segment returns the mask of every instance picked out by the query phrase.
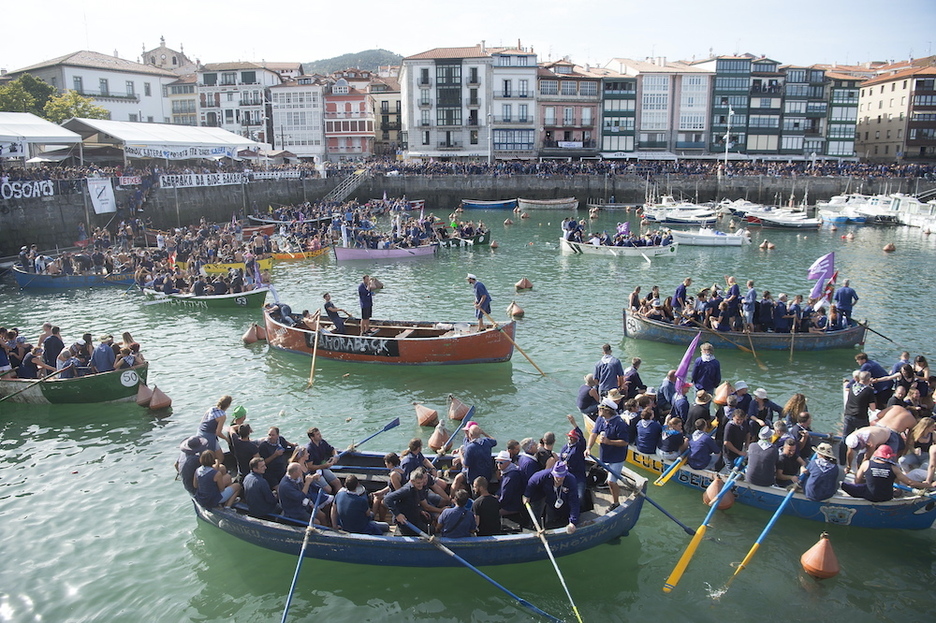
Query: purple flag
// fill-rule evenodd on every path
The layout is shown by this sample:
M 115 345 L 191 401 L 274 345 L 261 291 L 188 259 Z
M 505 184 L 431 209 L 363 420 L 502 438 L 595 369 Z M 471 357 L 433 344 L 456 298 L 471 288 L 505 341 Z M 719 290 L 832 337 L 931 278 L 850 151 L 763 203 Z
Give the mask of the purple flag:
M 812 264 L 808 270 L 808 279 L 818 279 L 822 278 L 827 279 L 834 271 L 834 252 L 829 253 L 820 257 Z
M 701 338 L 702 332 L 700 331 L 691 342 L 680 363 L 676 370 L 677 388 L 678 389 L 689 384 L 686 380 L 689 370 L 690 363 L 692 362 L 695 351 Z

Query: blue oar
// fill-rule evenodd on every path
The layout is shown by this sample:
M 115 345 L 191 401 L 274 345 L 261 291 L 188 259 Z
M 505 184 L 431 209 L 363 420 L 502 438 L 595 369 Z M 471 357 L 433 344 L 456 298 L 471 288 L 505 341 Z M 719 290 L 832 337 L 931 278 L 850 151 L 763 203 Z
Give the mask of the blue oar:
M 734 485 L 736 480 L 741 474 L 740 467 L 744 457 L 737 458 L 730 476 L 716 497 L 710 504 L 711 508 L 694 536 L 664 584 L 663 592 L 670 593 L 680 580 L 706 532 L 708 524 L 718 507 L 720 501 Z
M 505 593 L 518 602 L 519 604 L 540 616 L 557 623 L 562 623 L 561 619 L 554 617 L 518 596 L 494 580 L 440 542 L 436 537 L 432 537 L 427 534 L 409 521 L 405 521 L 405 525 L 411 530 L 446 554 L 450 556 Z
M 304 558 L 308 543 L 310 534 L 314 531 L 313 524 L 320 503 L 323 490 L 319 488 L 313 510 L 306 529 L 296 569 L 294 573 L 281 620 L 281 623 L 285 623 L 287 619 L 289 610 Z
M 474 406 L 472 405 L 460 422 L 458 426 L 450 437 L 450 438 L 443 446 L 440 451 L 432 461 L 433 465 L 435 465 L 436 461 L 442 456 L 444 452 L 450 448 L 456 437 L 456 436 L 464 424 L 472 419 L 474 411 Z
M 636 492 L 652 505 L 682 528 L 689 536 L 694 536 L 696 532 L 676 518 L 656 502 L 647 496 L 643 491 L 638 488 Z M 589 456 L 597 462 L 600 466 L 626 485 L 630 483 L 620 474 L 611 469 L 611 467 L 593 455 Z
M 392 429 L 400 425 L 400 420 L 398 416 L 397 418 L 387 424 L 380 430 L 362 440 L 356 444 L 352 444 L 348 449 L 340 453 L 336 458 L 336 462 L 345 455 L 356 450 L 356 448 L 382 433 Z
M 900 483 L 895 482 L 893 486 L 898 489 L 910 492 L 921 497 L 928 497 L 936 499 L 936 495 L 928 492 L 918 493 L 912 488 L 907 486 Z

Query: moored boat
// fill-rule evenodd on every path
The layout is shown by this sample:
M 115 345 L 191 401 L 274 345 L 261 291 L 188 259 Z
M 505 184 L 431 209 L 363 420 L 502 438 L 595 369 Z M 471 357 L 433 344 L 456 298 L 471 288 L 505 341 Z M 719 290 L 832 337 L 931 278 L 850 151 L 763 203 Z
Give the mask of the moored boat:
M 839 490 L 831 498 L 821 501 L 810 500 L 800 491 L 794 494 L 790 502 L 783 510 L 784 515 L 830 524 L 877 529 L 904 529 L 913 530 L 930 528 L 936 519 L 936 502 L 927 496 L 913 496 L 897 498 L 887 502 L 871 502 L 864 499 L 852 497 Z M 777 486 L 761 487 L 739 479 L 733 490 L 736 502 L 774 513 L 779 507 L 789 491 Z M 684 465 L 671 478 L 683 486 L 703 491 L 710 485 L 716 474 L 710 470 L 696 470 Z M 629 445 L 626 462 L 655 474 L 661 474 L 671 464 L 655 454 L 644 454 Z M 586 416 L 586 427 L 590 432 L 592 421 Z
M 133 271 L 125 271 L 106 274 L 63 275 L 39 274 L 25 271 L 19 266 L 13 266 L 12 271 L 18 286 L 22 289 L 76 289 L 101 286 L 120 286 L 127 287 L 134 284 Z
M 571 255 L 600 255 L 618 257 L 622 256 L 626 257 L 631 256 L 640 257 L 675 256 L 679 245 L 675 242 L 664 245 L 638 246 L 627 246 L 593 245 L 589 243 L 581 243 L 559 238 L 559 244 L 562 254 Z
M 277 261 L 285 261 L 309 259 L 321 256 L 328 252 L 330 245 L 325 245 L 318 249 L 298 252 L 291 252 L 285 251 L 275 252 L 271 254 L 273 259 Z
M 64 379 L 56 377 L 39 382 L 35 379 L 11 379 L 7 377 L 0 378 L 0 398 L 7 397 L 10 402 L 34 404 L 75 404 L 121 402 L 136 400 L 139 384 L 145 384 L 148 370 L 148 362 L 131 368 Z
M 246 271 L 246 264 L 243 262 L 226 262 L 220 263 L 203 264 L 200 268 L 200 271 L 205 274 L 224 274 L 233 269 L 238 269 L 242 271 Z M 271 269 L 273 264 L 273 257 L 269 257 L 255 261 L 259 270 L 267 271 Z M 187 270 L 190 262 L 183 262 L 177 261 L 176 266 L 183 270 Z
M 268 224 L 270 225 L 252 226 L 242 227 L 242 237 L 247 240 L 257 234 L 266 235 L 273 235 L 276 225 Z M 146 246 L 156 246 L 158 243 L 158 237 L 161 233 L 165 238 L 173 235 L 173 231 L 146 228 L 143 232 L 144 239 Z
M 533 199 L 517 198 L 517 205 L 521 211 L 532 210 L 578 210 L 579 201 L 574 197 L 566 197 L 568 198 L 548 199 Z
M 517 199 L 493 200 L 484 200 L 462 199 L 461 202 L 461 207 L 468 209 L 513 209 L 517 207 Z
M 452 567 L 461 564 L 427 541 L 417 537 L 355 534 L 319 527 L 309 533 L 304 557 L 349 563 L 385 566 L 425 567 Z M 606 491 L 590 489 L 595 508 L 583 512 L 575 532 L 570 534 L 563 528 L 546 530 L 544 534 L 555 557 L 563 556 L 587 550 L 627 534 L 637 523 L 642 508 L 647 479 L 635 472 L 625 468 L 623 475 L 634 482 L 632 488 L 622 487 L 619 507 L 610 510 L 611 498 Z M 193 501 L 198 518 L 233 536 L 261 547 L 296 556 L 302 551 L 306 525 L 292 520 L 250 516 L 244 509 L 218 507 L 207 509 Z M 547 553 L 537 532 L 528 530 L 515 533 L 491 536 L 458 538 L 438 538 L 439 542 L 474 566 L 513 564 L 547 560 Z M 340 462 L 347 467 L 338 470 L 342 475 L 354 473 L 366 489 L 371 491 L 385 485 L 383 462 L 383 453 L 364 452 L 345 455 Z
M 788 215 L 761 213 L 748 213 L 744 220 L 751 226 L 774 229 L 818 229 L 822 223 L 821 219 L 813 218 L 808 218 L 804 215 L 800 215 L 792 214 Z
M 750 234 L 744 228 L 731 233 L 727 233 L 709 228 L 702 227 L 696 230 L 688 231 L 671 230 L 671 234 L 675 243 L 690 246 L 713 246 L 722 247 L 726 246 L 737 247 L 750 243 Z
M 150 305 L 161 304 L 192 309 L 254 309 L 262 307 L 269 288 L 264 287 L 238 293 L 229 293 L 217 295 L 196 296 L 192 294 L 167 294 L 146 288 L 144 290 L 144 294 L 148 300 L 144 304 Z
M 291 220 L 279 220 L 259 215 L 250 215 L 247 217 L 249 221 L 258 225 L 263 225 L 277 227 L 281 225 L 289 225 L 300 222 L 319 226 L 331 223 L 333 216 L 326 216 L 306 218 L 301 221 L 297 219 Z
M 272 316 L 270 309 L 264 309 L 264 316 L 268 342 L 272 348 L 312 356 L 317 338 L 318 344 L 317 357 L 343 361 L 367 363 L 417 365 L 492 363 L 509 361 L 512 355 L 516 323 L 512 322 L 478 332 L 472 323 L 447 323 L 408 321 L 370 320 L 371 333 L 360 336 L 360 321 L 349 319 L 345 324 L 346 334 L 335 333 L 333 324 L 326 318 L 322 318 L 317 332 L 303 325 L 289 326 Z
M 379 249 L 333 246 L 335 256 L 337 261 L 362 260 L 406 259 L 431 256 L 436 253 L 439 245 L 436 243 L 406 248 L 395 247 Z
M 856 323 L 846 329 L 819 333 L 806 332 L 790 333 L 756 332 L 749 333 L 703 330 L 705 340 L 717 347 L 733 349 L 739 344 L 746 347 L 750 345 L 754 350 L 790 350 L 791 346 L 796 351 L 809 351 L 842 348 L 851 348 L 864 342 L 866 327 Z M 697 326 L 677 325 L 651 320 L 625 308 L 624 313 L 624 333 L 625 337 L 688 346 L 701 329 Z

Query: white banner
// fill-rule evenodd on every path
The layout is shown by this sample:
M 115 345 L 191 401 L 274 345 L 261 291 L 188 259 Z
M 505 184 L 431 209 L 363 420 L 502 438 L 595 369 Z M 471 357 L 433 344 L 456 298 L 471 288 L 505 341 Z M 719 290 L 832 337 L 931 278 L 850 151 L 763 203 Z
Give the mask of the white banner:
M 117 208 L 113 189 L 110 178 L 86 178 L 89 194 L 91 198 L 95 214 L 109 213 L 116 212 Z
M 201 187 L 230 185 L 240 184 L 246 181 L 246 174 L 237 172 L 237 173 L 197 174 L 184 174 L 160 175 L 160 186 L 164 188 Z
M 5 199 L 34 198 L 52 196 L 55 194 L 55 185 L 51 180 L 44 181 L 25 181 L 7 182 L 0 184 L 0 198 Z
M 142 181 L 141 176 L 121 176 L 119 179 L 119 186 L 141 185 Z
M 25 145 L 21 142 L 11 142 L 13 143 L 2 142 L 0 145 L 0 158 L 20 158 L 26 156 Z
M 134 158 L 153 158 L 173 160 L 179 160 L 195 158 L 208 158 L 225 157 L 234 158 L 239 148 L 234 146 L 226 147 L 176 146 L 142 146 L 126 145 L 124 149 L 127 157 Z

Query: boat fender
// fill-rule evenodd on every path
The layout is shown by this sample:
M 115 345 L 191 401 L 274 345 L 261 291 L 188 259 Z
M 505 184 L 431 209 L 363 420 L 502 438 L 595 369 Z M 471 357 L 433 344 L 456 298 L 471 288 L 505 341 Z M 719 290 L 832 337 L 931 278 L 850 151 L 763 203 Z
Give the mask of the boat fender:
M 716 498 L 725 484 L 720 475 L 717 475 L 703 493 L 702 498 L 704 503 L 708 506 Z M 726 510 L 733 506 L 735 500 L 734 491 L 729 491 L 719 500 L 718 510 Z
M 818 579 L 827 579 L 836 576 L 840 571 L 840 565 L 834 552 L 827 532 L 823 532 L 820 536 L 820 540 L 802 555 L 800 561 L 803 568 L 809 575 Z
M 258 341 L 257 330 L 257 325 L 253 323 L 244 335 L 242 339 L 245 344 L 252 344 Z
M 893 243 L 889 243 L 883 247 L 883 251 L 887 253 L 891 253 L 895 251 L 896 251 L 896 247 Z
M 438 414 L 437 410 L 426 407 L 419 403 L 414 403 L 418 424 L 421 426 L 435 426 L 438 422 Z

